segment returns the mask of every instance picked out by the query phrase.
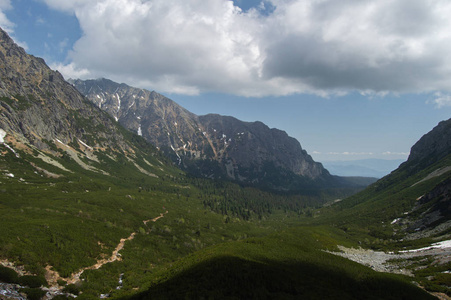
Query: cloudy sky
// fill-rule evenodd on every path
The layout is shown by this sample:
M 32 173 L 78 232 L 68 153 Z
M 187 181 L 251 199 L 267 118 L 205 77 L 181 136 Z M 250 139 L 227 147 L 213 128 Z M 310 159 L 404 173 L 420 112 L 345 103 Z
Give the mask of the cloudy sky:
M 246 121 L 262 121 L 269 126 L 284 130 L 300 141 L 302 146 L 318 161 L 370 158 L 406 159 L 411 146 L 440 121 L 451 118 L 451 2 L 447 0 L 340 0 L 207 0 L 0 0 L 0 25 L 23 47 L 33 55 L 43 57 L 53 69 L 58 69 L 65 77 L 86 79 L 103 77 L 163 93 L 196 114 L 216 113 L 231 115 Z

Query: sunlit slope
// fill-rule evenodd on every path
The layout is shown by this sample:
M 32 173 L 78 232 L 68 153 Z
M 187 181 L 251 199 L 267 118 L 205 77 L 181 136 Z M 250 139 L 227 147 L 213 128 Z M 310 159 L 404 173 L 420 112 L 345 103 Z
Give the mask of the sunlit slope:
M 451 201 L 450 197 L 451 175 L 451 120 L 442 122 L 430 132 L 422 137 L 412 148 L 411 154 L 407 162 L 403 163 L 399 168 L 361 192 L 334 205 L 322 212 L 322 221 L 329 222 L 345 230 L 352 229 L 368 233 L 376 239 L 386 240 L 400 238 L 407 234 L 410 239 L 415 239 L 421 237 L 440 236 L 449 232 L 451 216 Z

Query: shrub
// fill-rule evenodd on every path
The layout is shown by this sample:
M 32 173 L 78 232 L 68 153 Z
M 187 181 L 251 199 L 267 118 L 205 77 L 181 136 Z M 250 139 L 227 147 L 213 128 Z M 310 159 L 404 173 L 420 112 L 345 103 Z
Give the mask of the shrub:
M 27 286 L 31 288 L 37 288 L 43 286 L 48 286 L 48 284 L 45 278 L 42 276 L 25 275 L 20 277 L 19 278 L 19 284 L 24 285 L 22 286 Z
M 12 269 L 2 266 L 0 266 L 0 281 L 2 281 L 8 283 L 18 283 L 18 279 L 19 277 L 17 273 Z
M 78 295 L 80 291 L 79 287 L 74 284 L 70 284 L 66 286 L 63 290 L 63 292 L 75 295 Z
M 59 286 L 65 286 L 67 283 L 65 280 L 59 279 L 58 278 L 57 282 Z
M 27 299 L 32 300 L 39 300 L 47 293 L 38 288 L 24 288 L 20 291 L 23 292 L 27 294 Z

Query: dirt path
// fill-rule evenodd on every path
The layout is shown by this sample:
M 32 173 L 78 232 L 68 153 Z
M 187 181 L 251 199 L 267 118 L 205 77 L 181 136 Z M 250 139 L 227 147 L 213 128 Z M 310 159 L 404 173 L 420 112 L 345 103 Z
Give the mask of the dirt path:
M 157 217 L 152 219 L 143 221 L 144 225 L 148 225 L 146 224 L 151 221 L 151 222 L 155 222 L 161 218 L 163 218 L 165 214 L 169 213 L 168 212 L 167 210 L 165 213 L 161 213 L 160 216 Z
M 126 238 L 122 238 L 119 243 L 113 251 L 111 256 L 109 258 L 99 259 L 94 265 L 83 268 L 78 271 L 74 273 L 68 278 L 64 278 L 60 276 L 58 272 L 51 270 L 51 266 L 46 266 L 47 275 L 46 273 L 46 278 L 50 286 L 54 287 L 58 286 L 57 280 L 63 280 L 67 282 L 67 284 L 74 284 L 80 281 L 80 276 L 87 270 L 95 270 L 100 268 L 104 265 L 112 262 L 121 260 L 121 256 L 119 252 L 124 248 L 125 242 L 133 240 L 137 232 L 133 232 L 130 236 Z M 164 215 L 168 213 L 168 211 L 164 212 L 166 213 L 161 213 L 160 216 L 148 220 L 142 221 L 146 226 L 148 222 L 155 222 L 164 217 Z

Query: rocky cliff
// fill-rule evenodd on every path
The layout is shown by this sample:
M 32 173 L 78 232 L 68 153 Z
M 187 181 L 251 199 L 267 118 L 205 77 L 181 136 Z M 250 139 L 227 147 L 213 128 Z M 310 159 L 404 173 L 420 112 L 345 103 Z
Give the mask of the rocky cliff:
M 69 80 L 74 86 L 97 106 L 107 112 L 126 128 L 140 135 L 171 156 L 177 164 L 195 174 L 213 178 L 226 178 L 246 183 L 269 185 L 276 189 L 281 188 L 294 187 L 296 182 L 310 183 L 320 181 L 324 182 L 330 179 L 330 174 L 305 151 L 297 140 L 289 136 L 283 130 L 271 129 L 261 122 L 244 122 L 234 118 L 214 114 L 198 116 L 188 111 L 171 100 L 157 93 L 116 83 L 106 79 L 97 80 Z
M 440 122 L 435 128 L 428 133 L 423 136 L 411 149 L 410 156 L 409 154 L 408 162 L 413 163 L 419 163 L 421 160 L 423 165 L 431 164 L 445 157 L 451 153 L 451 119 Z
M 55 158 L 68 157 L 85 169 L 105 174 L 108 172 L 101 170 L 101 164 L 97 154 L 101 152 L 108 152 L 110 158 L 114 159 L 116 155 L 125 156 L 134 161 L 139 147 L 128 137 L 124 133 L 130 134 L 124 130 L 107 114 L 95 106 L 62 77 L 60 73 L 53 71 L 46 65 L 44 60 L 27 54 L 21 47 L 17 46 L 7 33 L 0 29 L 0 122 L 1 144 L 5 145 L 12 151 L 25 153 L 56 165 L 63 171 L 69 171 L 60 164 L 55 162 Z

